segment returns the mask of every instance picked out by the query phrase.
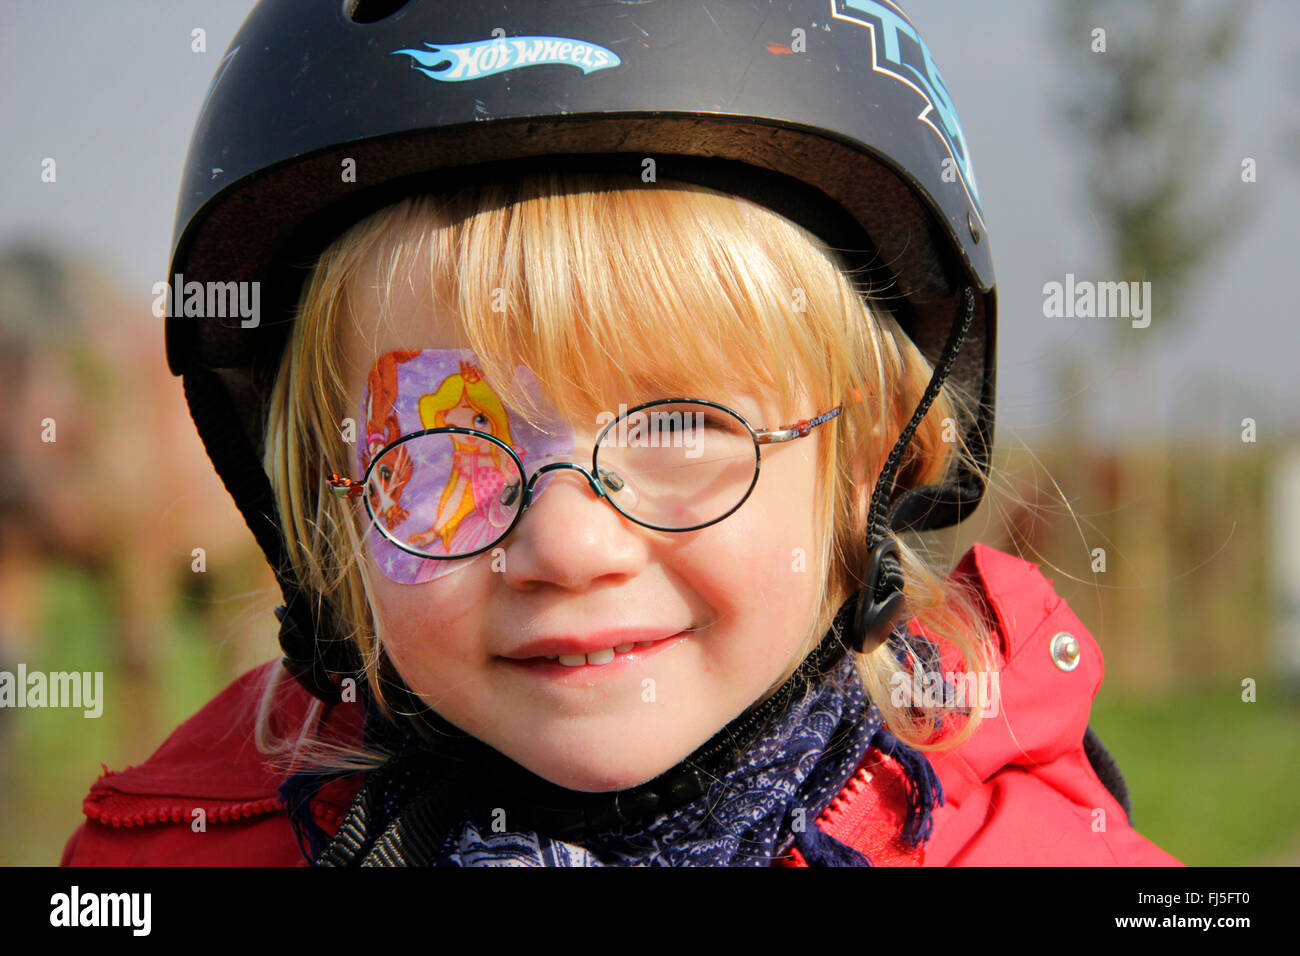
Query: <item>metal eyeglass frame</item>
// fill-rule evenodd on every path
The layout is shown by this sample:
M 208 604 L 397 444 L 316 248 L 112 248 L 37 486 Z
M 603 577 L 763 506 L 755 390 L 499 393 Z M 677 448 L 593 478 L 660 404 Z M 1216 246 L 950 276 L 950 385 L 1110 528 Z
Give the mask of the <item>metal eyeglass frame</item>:
M 490 441 L 505 451 L 513 460 L 520 476 L 527 475 L 523 462 L 510 446 L 495 436 L 477 430 L 452 426 L 420 430 L 391 442 L 374 455 L 366 473 L 360 481 L 334 474 L 326 482 L 332 494 L 340 498 L 362 497 L 372 525 L 389 541 L 404 552 L 429 560 L 463 560 L 486 552 L 508 537 L 533 501 L 533 486 L 542 475 L 552 471 L 573 469 L 585 477 L 598 498 L 605 500 L 617 513 L 639 525 L 653 530 L 680 533 L 703 529 L 724 520 L 740 508 L 752 493 L 758 481 L 761 468 L 760 446 L 797 440 L 810 434 L 813 429 L 837 416 L 845 408 L 842 404 L 812 419 L 805 419 L 783 428 L 769 430 L 755 429 L 739 412 L 713 401 L 689 398 L 669 398 L 649 402 L 628 410 L 606 425 L 597 436 L 593 447 L 591 472 L 577 463 L 559 462 L 544 465 L 523 483 L 523 502 L 510 524 L 498 538 L 476 551 L 457 556 L 431 555 L 418 551 L 398 540 L 376 519 L 365 488 L 376 466 L 387 454 L 404 443 L 432 434 L 464 434 Z M 753 479 L 739 502 L 721 516 L 701 524 L 684 528 L 669 528 L 650 524 L 624 512 L 611 499 L 593 473 L 599 471 L 596 461 L 599 448 L 605 435 L 621 421 L 635 413 L 658 405 L 684 403 L 708 406 L 730 415 L 744 425 L 753 439 L 756 462 Z

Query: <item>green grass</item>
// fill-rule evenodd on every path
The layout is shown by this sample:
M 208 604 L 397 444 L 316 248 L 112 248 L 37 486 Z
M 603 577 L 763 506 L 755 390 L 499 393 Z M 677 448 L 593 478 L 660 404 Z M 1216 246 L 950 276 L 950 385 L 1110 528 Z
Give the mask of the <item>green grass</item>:
M 1152 701 L 1108 695 L 1104 688 L 1095 703 L 1091 725 L 1113 755 L 1128 782 L 1136 827 L 1143 835 L 1190 866 L 1213 865 L 1293 865 L 1300 861 L 1300 803 L 1295 798 L 1296 767 L 1300 765 L 1300 703 L 1279 685 L 1262 682 L 1255 703 L 1242 702 L 1240 685 L 1226 681 L 1173 697 Z
M 177 725 L 218 692 L 230 679 L 200 627 L 186 615 L 178 615 L 156 658 L 157 684 L 152 688 L 130 686 L 110 651 L 109 610 L 100 588 L 84 573 L 68 568 L 51 569 L 44 579 L 45 624 L 38 651 L 22 659 L 29 671 L 103 671 L 102 716 L 87 719 L 82 710 L 53 708 L 13 710 L 6 714 L 13 765 L 7 769 L 0 807 L 4 836 L 0 843 L 0 865 L 50 865 L 58 862 L 65 841 L 82 821 L 81 802 L 105 764 L 112 771 L 143 762 Z M 128 740 L 122 709 L 132 694 L 152 694 L 154 701 L 149 739 Z M 5 665 L 16 669 L 17 660 Z

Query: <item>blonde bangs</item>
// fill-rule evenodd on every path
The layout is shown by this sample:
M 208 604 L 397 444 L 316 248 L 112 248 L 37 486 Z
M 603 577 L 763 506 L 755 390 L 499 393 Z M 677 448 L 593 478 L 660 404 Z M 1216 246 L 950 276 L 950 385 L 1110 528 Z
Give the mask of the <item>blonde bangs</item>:
M 828 347 L 842 339 L 845 314 L 842 296 L 824 294 L 837 288 L 838 268 L 810 233 L 760 206 L 699 186 L 570 173 L 548 173 L 505 184 L 488 184 L 447 197 L 425 196 L 404 200 L 355 226 L 350 236 L 355 255 L 370 255 L 377 263 L 371 287 L 380 316 L 390 315 L 392 291 L 403 283 L 431 289 L 437 306 L 456 317 L 461 333 L 503 401 L 533 421 L 539 413 L 527 392 L 512 385 L 517 365 L 536 373 L 546 399 L 571 420 L 594 422 L 598 413 L 662 397 L 703 398 L 724 403 L 740 395 L 760 394 L 791 417 L 805 393 L 820 412 L 839 403 L 851 370 Z M 754 422 L 765 428 L 789 422 Z

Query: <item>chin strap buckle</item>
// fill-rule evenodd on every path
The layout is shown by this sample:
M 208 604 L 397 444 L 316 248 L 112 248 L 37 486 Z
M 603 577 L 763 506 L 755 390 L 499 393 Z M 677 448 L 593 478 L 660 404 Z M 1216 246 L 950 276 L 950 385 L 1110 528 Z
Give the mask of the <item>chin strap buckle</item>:
M 906 613 L 905 598 L 899 586 L 902 577 L 898 546 L 894 538 L 886 538 L 877 544 L 870 554 L 866 584 L 858 593 L 850 645 L 857 653 L 869 654 L 887 640 L 897 623 Z

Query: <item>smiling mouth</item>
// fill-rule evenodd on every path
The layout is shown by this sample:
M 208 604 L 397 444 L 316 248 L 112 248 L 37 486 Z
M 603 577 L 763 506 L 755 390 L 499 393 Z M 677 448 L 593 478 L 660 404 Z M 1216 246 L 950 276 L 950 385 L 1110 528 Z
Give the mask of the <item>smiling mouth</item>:
M 562 666 L 577 667 L 588 665 L 599 666 L 612 662 L 617 656 L 629 654 L 635 650 L 650 648 L 662 641 L 645 641 L 643 642 L 632 642 L 585 654 L 574 654 L 550 655 L 539 658 L 532 658 L 528 660 L 541 660 L 558 661 Z
M 590 672 L 607 668 L 619 671 L 622 663 L 633 664 L 667 647 L 683 640 L 688 633 L 684 631 L 658 640 L 642 642 L 633 642 L 585 654 L 548 655 L 523 659 L 507 659 L 512 664 L 555 677 L 559 677 L 577 672 Z

